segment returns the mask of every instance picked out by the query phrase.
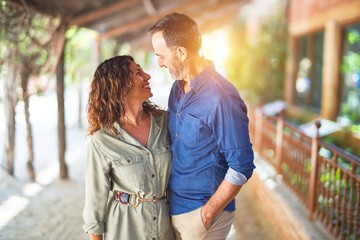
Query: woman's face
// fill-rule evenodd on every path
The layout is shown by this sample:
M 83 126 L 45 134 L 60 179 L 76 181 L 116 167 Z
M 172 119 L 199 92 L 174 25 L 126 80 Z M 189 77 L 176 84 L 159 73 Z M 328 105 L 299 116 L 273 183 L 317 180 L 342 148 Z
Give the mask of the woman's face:
M 137 99 L 142 102 L 146 101 L 149 98 L 153 96 L 150 85 L 149 81 L 151 77 L 150 75 L 143 71 L 141 67 L 137 64 L 135 62 L 131 62 L 130 64 L 130 68 L 131 74 L 130 74 L 132 86 L 129 91 L 126 97 L 132 100 L 136 100 Z

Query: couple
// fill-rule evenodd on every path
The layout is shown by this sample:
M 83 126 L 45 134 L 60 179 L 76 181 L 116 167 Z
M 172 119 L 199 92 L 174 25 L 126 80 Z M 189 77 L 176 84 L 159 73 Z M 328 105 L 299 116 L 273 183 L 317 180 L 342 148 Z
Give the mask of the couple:
M 186 240 L 201 239 L 225 239 L 229 232 L 235 215 L 235 197 L 241 188 L 251 176 L 254 168 L 252 147 L 249 139 L 247 111 L 243 101 L 234 87 L 216 71 L 212 62 L 206 60 L 199 54 L 201 46 L 201 36 L 197 24 L 188 16 L 177 13 L 172 13 L 157 21 L 149 30 L 152 37 L 152 43 L 160 67 L 167 67 L 174 81 L 169 98 L 168 112 L 163 111 L 148 100 L 153 95 L 149 86 L 150 76 L 137 64 L 131 56 L 117 56 L 101 63 L 95 73 L 91 85 L 88 106 L 88 115 L 89 125 L 88 134 L 92 136 L 88 148 L 88 157 L 86 167 L 86 192 L 83 216 L 85 221 L 83 228 L 90 235 L 90 239 L 118 239 L 125 240 L 148 239 L 161 240 L 182 239 Z

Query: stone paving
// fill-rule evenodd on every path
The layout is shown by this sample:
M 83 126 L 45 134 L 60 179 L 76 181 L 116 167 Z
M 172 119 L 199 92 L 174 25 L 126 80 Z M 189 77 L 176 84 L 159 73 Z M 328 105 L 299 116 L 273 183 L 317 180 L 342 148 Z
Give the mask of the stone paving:
M 60 240 L 64 239 L 71 240 L 77 240 L 88 239 L 81 227 L 83 223 L 81 215 L 83 206 L 84 190 L 84 174 L 83 170 L 85 159 L 86 148 L 85 131 L 80 129 L 73 128 L 69 130 L 67 135 L 71 144 L 68 145 L 67 159 L 69 170 L 70 180 L 60 180 L 58 177 L 58 168 L 55 158 L 37 175 L 37 182 L 33 183 L 25 179 L 13 179 L 3 174 L 0 184 L 0 240 L 18 240 L 22 239 L 33 240 L 49 239 Z M 238 210 L 233 228 L 229 235 L 228 240 L 249 239 L 255 240 L 260 239 L 274 240 L 278 238 L 272 230 L 270 225 L 266 220 L 261 218 L 245 192 L 241 192 L 237 198 Z
M 37 181 L 33 182 L 19 177 L 16 179 L 6 176 L 3 172 L 0 184 L 0 240 L 41 239 L 66 239 L 70 240 L 83 239 L 88 239 L 81 227 L 82 223 L 81 213 L 82 213 L 84 193 L 84 178 L 83 169 L 84 165 L 86 148 L 85 131 L 80 129 L 72 129 L 68 132 L 68 136 L 72 145 L 66 156 L 68 164 L 70 178 L 67 180 L 60 180 L 58 176 L 58 170 L 56 157 L 43 168 L 37 175 Z M 48 146 L 50 150 L 53 147 Z
M 77 110 L 76 100 L 78 95 L 67 92 L 67 130 L 66 134 L 67 142 L 66 160 L 68 165 L 69 180 L 59 180 L 58 173 L 57 129 L 56 96 L 52 95 L 41 97 L 32 97 L 32 116 L 35 160 L 34 165 L 37 176 L 36 182 L 30 182 L 26 172 L 26 160 L 27 156 L 26 145 L 26 127 L 22 110 L 23 106 L 19 104 L 17 113 L 15 165 L 15 178 L 7 176 L 4 172 L 4 163 L 0 161 L 0 240 L 78 240 L 89 239 L 82 229 L 83 220 L 81 216 L 84 202 L 84 167 L 87 142 L 85 129 L 78 128 L 76 124 Z M 234 224 L 227 240 L 249 239 L 254 240 L 260 239 L 273 240 L 278 239 L 274 232 L 268 220 L 264 219 L 252 204 L 245 190 L 237 196 L 237 211 Z M 0 156 L 2 156 L 3 147 L 4 119 L 0 111 Z M 43 115 L 44 110 L 47 116 Z M 0 110 L 2 106 L 0 101 Z

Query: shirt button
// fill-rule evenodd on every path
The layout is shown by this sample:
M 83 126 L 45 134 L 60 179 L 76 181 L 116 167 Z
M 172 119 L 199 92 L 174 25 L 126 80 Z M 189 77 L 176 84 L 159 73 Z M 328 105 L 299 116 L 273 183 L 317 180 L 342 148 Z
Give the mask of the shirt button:
M 152 174 L 151 177 L 153 178 L 157 175 L 154 174 Z
M 153 220 L 156 220 L 157 218 L 158 217 L 153 217 Z
M 176 118 L 180 118 L 181 113 L 179 111 L 176 116 L 178 117 Z
M 156 238 L 152 238 L 152 240 L 156 240 Z

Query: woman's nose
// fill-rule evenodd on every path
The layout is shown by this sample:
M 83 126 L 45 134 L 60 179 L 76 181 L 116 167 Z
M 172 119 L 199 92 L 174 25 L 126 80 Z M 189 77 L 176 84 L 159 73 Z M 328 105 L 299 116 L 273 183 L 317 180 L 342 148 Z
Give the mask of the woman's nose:
M 144 72 L 143 76 L 144 74 L 144 78 L 143 79 L 147 80 L 151 79 L 151 77 L 148 73 Z

